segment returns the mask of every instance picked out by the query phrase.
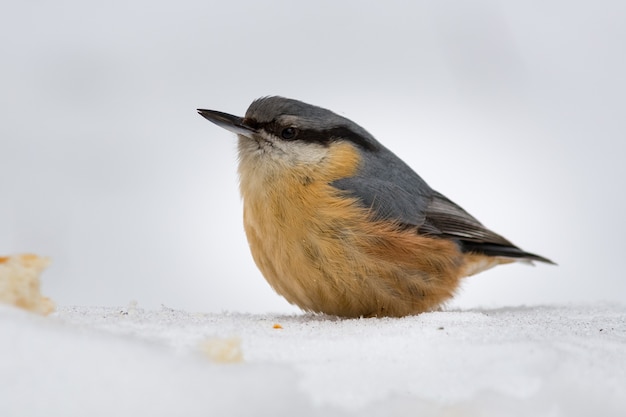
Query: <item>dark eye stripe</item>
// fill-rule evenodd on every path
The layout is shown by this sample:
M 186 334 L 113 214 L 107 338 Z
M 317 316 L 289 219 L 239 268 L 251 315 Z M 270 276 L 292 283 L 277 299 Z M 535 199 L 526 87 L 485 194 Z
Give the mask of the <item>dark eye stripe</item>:
M 377 151 L 377 146 L 362 136 L 345 127 L 337 127 L 324 130 L 304 129 L 300 130 L 291 126 L 282 126 L 274 121 L 265 123 L 256 123 L 254 127 L 258 129 L 262 129 L 271 134 L 285 140 L 294 140 L 321 144 L 327 146 L 332 142 L 342 140 L 351 142 L 365 150 L 372 151 Z M 284 137 L 283 134 L 289 128 L 295 129 L 295 135 L 289 138 Z
M 345 127 L 336 127 L 334 128 L 322 131 L 313 131 L 312 135 L 318 135 L 323 138 L 328 143 L 339 140 L 345 140 L 351 142 L 364 149 L 370 151 L 374 151 L 378 150 L 377 146 L 366 138 Z M 301 132 L 299 136 L 303 136 Z

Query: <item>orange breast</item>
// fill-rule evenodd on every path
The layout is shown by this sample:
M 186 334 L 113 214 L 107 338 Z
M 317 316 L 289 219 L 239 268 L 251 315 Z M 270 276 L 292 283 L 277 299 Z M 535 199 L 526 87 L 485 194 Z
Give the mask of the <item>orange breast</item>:
M 401 316 L 433 309 L 452 296 L 464 271 L 464 258 L 455 243 L 451 241 L 421 236 L 414 230 L 399 229 L 392 224 L 371 220 L 369 211 L 328 184 L 334 180 L 353 175 L 359 163 L 358 151 L 349 144 L 336 144 L 331 150 L 332 154 L 313 171 L 308 167 L 292 167 L 265 178 L 257 172 L 252 176 L 240 167 L 242 196 L 244 201 L 244 225 L 254 260 L 271 286 L 288 300 L 305 310 L 348 317 L 369 316 Z

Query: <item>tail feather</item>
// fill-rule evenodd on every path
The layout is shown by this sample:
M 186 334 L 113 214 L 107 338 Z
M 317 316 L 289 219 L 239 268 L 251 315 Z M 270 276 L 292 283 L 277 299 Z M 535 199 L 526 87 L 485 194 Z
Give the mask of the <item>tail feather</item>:
M 509 246 L 487 243 L 464 241 L 461 243 L 463 252 L 480 253 L 489 256 L 495 256 L 506 257 L 521 260 L 537 261 L 555 265 L 556 263 L 547 258 L 532 253 L 526 252 L 515 246 Z

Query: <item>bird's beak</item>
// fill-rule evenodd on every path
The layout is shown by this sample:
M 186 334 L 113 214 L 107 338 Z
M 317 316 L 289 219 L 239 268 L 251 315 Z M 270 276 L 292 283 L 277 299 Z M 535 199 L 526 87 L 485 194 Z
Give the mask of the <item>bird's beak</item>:
M 243 118 L 222 112 L 212 110 L 198 109 L 198 113 L 206 119 L 219 126 L 236 134 L 242 135 L 251 138 L 254 133 L 256 133 L 257 130 L 245 124 Z

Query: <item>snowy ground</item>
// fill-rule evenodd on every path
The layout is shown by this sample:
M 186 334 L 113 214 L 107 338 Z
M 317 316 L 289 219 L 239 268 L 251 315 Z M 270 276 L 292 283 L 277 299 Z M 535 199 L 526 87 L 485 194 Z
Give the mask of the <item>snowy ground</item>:
M 247 415 L 349 416 L 353 415 L 492 416 L 626 416 L 626 307 L 614 305 L 503 308 L 486 310 L 445 311 L 398 319 L 367 319 L 347 320 L 311 315 L 196 314 L 168 309 L 146 311 L 131 304 L 125 308 L 63 307 L 49 317 L 41 317 L 6 306 L 0 306 L 0 416 L 202 416 Z M 235 363 L 224 363 L 207 349 L 223 342 L 232 346 Z M 236 362 L 238 342 L 244 360 Z

